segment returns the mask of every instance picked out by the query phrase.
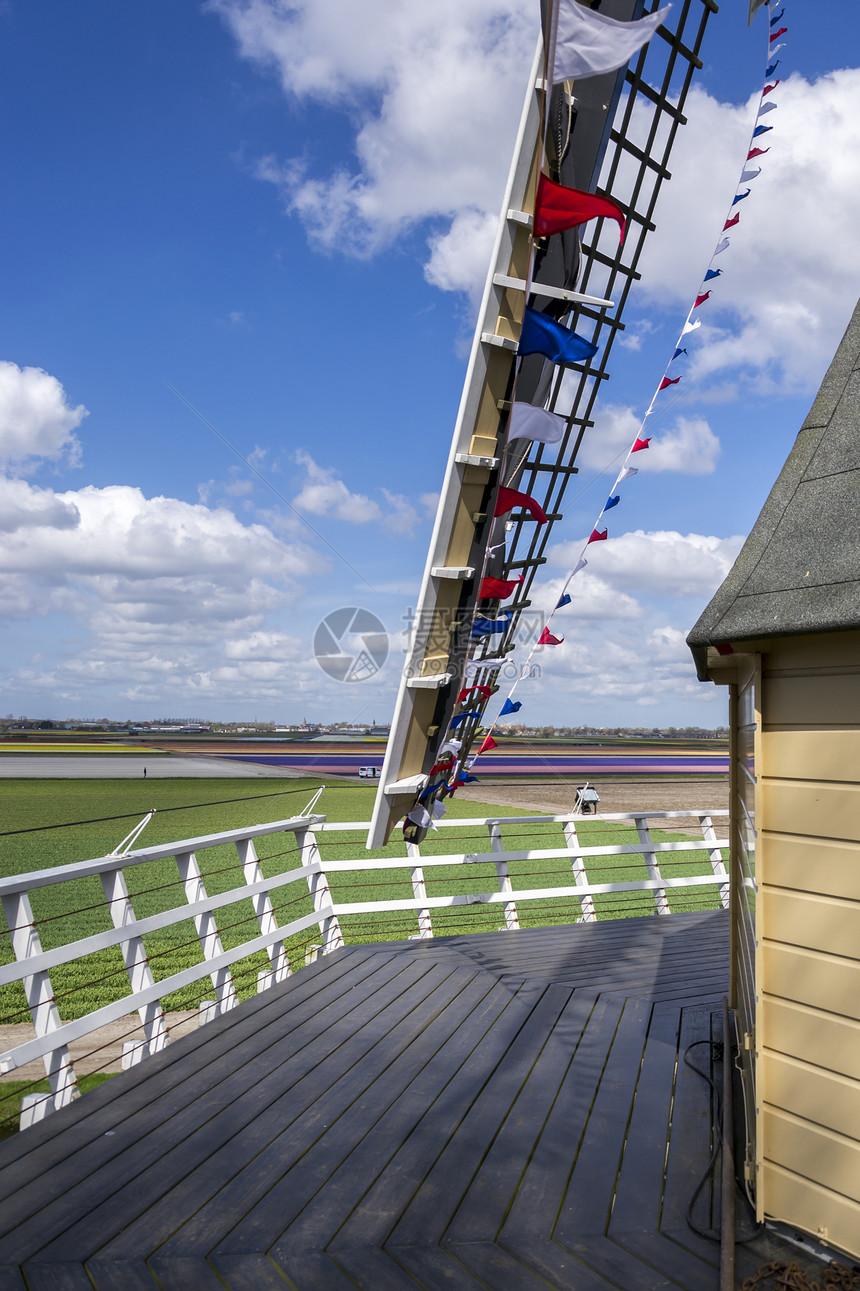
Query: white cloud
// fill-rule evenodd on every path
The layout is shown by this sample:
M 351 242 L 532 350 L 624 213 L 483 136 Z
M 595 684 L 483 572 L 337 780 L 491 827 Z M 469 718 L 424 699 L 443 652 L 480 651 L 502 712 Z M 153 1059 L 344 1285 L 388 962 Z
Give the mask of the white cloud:
M 740 535 L 726 538 L 691 533 L 686 535 L 673 531 L 648 532 L 636 530 L 590 548 L 588 556 L 591 572 L 627 593 L 709 598 L 726 576 L 744 540 Z M 572 567 L 578 557 L 583 540 L 551 546 L 548 555 L 553 564 Z
M 705 475 L 713 472 L 720 452 L 720 443 L 705 419 L 678 416 L 674 424 L 650 420 L 642 434 L 652 439 L 649 449 L 637 454 L 631 463 L 642 472 L 676 471 L 691 475 Z M 585 434 L 578 458 L 581 468 L 601 470 L 607 469 L 610 476 L 620 467 L 624 457 L 640 430 L 640 417 L 628 406 L 607 404 L 595 410 L 595 425 Z
M 553 620 L 552 632 L 556 635 L 565 635 L 569 624 L 573 626 L 584 620 L 640 619 L 644 612 L 635 597 L 617 589 L 598 575 L 586 570 L 577 575 L 567 590 L 572 598 L 571 606 L 563 608 Z M 534 585 L 530 598 L 536 612 L 525 611 L 521 623 L 527 618 L 539 623 L 537 631 L 530 634 L 532 638 L 542 630 L 545 618 L 560 599 L 567 575 Z
M 81 446 L 73 432 L 87 414 L 85 406 L 69 407 L 63 386 L 57 379 L 41 369 L 32 367 L 19 368 L 15 363 L 0 360 L 0 463 L 26 470 L 39 459 L 58 461 L 64 458 L 68 465 L 77 465 Z
M 765 122 L 775 128 L 762 141 L 771 151 L 753 164 L 762 166 L 762 174 L 748 185 L 751 195 L 737 206 L 742 220 L 731 234 L 731 246 L 715 263 L 724 271 L 701 314 L 703 325 L 690 348 L 691 379 L 729 370 L 755 381 L 757 390 L 806 388 L 816 383 L 840 338 L 858 294 L 855 278 L 846 268 L 860 261 L 860 224 L 854 216 L 860 202 L 860 119 L 855 108 L 860 94 L 860 68 L 834 71 L 811 83 L 798 74 L 784 80 L 772 98 L 780 105 Z M 687 101 L 688 125 L 679 132 L 672 159 L 673 181 L 663 190 L 654 215 L 657 231 L 646 242 L 640 267 L 643 293 L 657 300 L 688 307 L 705 270 L 733 195 L 758 98 L 738 107 L 719 102 L 695 86 Z M 739 324 L 727 322 L 726 309 L 737 312 Z
M 306 450 L 296 450 L 295 461 L 306 469 L 307 479 L 300 492 L 293 499 L 293 505 L 301 512 L 309 512 L 315 515 L 331 515 L 340 520 L 358 524 L 363 524 L 381 519 L 381 509 L 377 503 L 361 494 L 351 492 L 334 470 L 318 465 Z
M 487 274 L 487 230 L 497 217 L 538 28 L 537 12 L 513 0 L 403 0 L 396 6 L 374 0 L 356 6 L 353 0 L 212 0 L 210 7 L 220 14 L 237 39 L 242 55 L 278 75 L 286 95 L 342 108 L 353 132 L 355 161 L 349 170 L 341 163 L 322 175 L 315 160 L 263 158 L 258 173 L 278 185 L 288 209 L 298 214 L 318 245 L 355 255 L 371 254 L 402 231 L 429 217 L 451 222 L 448 231 L 435 231 L 426 272 L 430 281 L 449 290 L 471 290 Z

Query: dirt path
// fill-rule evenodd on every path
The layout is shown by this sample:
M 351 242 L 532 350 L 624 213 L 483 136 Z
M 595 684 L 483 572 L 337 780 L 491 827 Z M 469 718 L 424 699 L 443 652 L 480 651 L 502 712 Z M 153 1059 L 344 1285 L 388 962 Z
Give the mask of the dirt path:
M 589 781 L 600 795 L 599 812 L 606 814 L 634 811 L 690 811 L 728 808 L 728 776 L 719 776 L 680 780 L 676 778 L 664 780 L 654 776 L 640 779 L 621 780 L 608 777 Z M 525 811 L 563 813 L 571 808 L 577 785 L 572 782 L 536 780 L 511 784 L 483 783 L 458 790 L 457 799 L 521 808 Z M 684 828 L 684 822 L 678 822 L 677 828 Z

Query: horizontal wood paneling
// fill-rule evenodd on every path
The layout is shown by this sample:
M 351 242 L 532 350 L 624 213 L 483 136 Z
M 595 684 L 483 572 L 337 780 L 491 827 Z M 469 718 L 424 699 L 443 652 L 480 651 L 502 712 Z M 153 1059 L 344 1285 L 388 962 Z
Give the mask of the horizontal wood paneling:
M 860 1142 L 765 1104 L 762 1114 L 765 1150 L 765 1159 L 847 1197 L 853 1202 L 860 1203 Z M 856 1231 L 860 1234 L 860 1208 L 858 1208 L 858 1226 Z
M 767 833 L 760 840 L 760 871 L 762 884 L 860 901 L 860 844 L 846 840 L 812 839 L 773 833 Z
M 860 960 L 860 904 L 799 891 L 763 886 L 760 894 L 761 916 L 761 934 L 766 938 L 852 959 Z
M 833 675 L 791 676 L 771 675 L 763 686 L 762 707 L 762 718 L 765 728 L 769 725 L 802 725 L 816 728 L 825 725 L 843 726 L 860 723 L 860 676 Z
M 813 1063 L 860 1081 L 860 1022 L 765 995 L 761 1044 L 768 1049 L 787 1054 L 802 1055 Z
M 795 1001 L 860 1021 L 860 962 L 765 941 L 761 947 L 762 969 L 759 989 L 788 1000 Z
M 860 1132 L 860 1083 L 853 1079 L 831 1072 L 807 1062 L 765 1050 L 761 1066 L 762 1096 L 763 1102 L 836 1132 L 860 1146 L 857 1139 Z
M 768 780 L 762 784 L 761 812 L 758 824 L 760 830 L 771 830 L 808 837 L 853 840 L 860 838 L 860 785 L 837 784 L 808 781 L 782 781 Z
M 767 777 L 818 781 L 851 782 L 860 778 L 860 727 L 840 730 L 792 730 L 764 731 L 762 738 L 760 776 Z
M 763 1172 L 764 1192 L 769 1201 L 767 1215 L 810 1233 L 855 1256 L 859 1255 L 860 1212 L 856 1203 L 795 1174 L 765 1161 Z
M 792 669 L 806 669 L 811 666 L 824 667 L 857 667 L 860 650 L 857 633 L 841 632 L 837 633 L 785 637 L 768 641 L 767 652 L 762 658 L 763 672 L 767 676 L 781 670 Z

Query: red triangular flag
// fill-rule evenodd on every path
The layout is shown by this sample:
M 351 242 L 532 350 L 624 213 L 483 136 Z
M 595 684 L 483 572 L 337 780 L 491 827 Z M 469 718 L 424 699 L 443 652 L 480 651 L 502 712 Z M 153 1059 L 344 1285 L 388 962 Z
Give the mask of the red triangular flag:
M 630 451 L 635 452 L 643 450 L 648 448 L 650 443 L 650 437 L 645 439 L 636 439 Z
M 700 295 L 695 299 L 694 308 L 698 307 L 706 301 L 707 301 L 711 293 L 710 290 Z
M 520 575 L 516 580 L 505 580 L 489 576 L 485 577 L 482 581 L 478 595 L 478 600 L 489 599 L 496 599 L 503 600 L 510 596 L 514 591 L 524 580 L 524 575 Z
M 726 221 L 723 231 L 725 231 L 739 223 L 740 213 L 737 213 L 734 217 Z
M 681 379 L 680 377 L 676 379 L 669 379 L 668 377 L 664 377 L 658 389 L 658 392 L 664 390 L 670 386 L 678 383 Z
M 457 703 L 464 702 L 473 691 L 477 691 L 486 699 L 491 698 L 493 692 L 491 687 L 486 685 L 474 685 L 461 690 L 458 696 Z
M 619 224 L 621 241 L 624 233 L 624 216 L 619 206 L 611 199 L 565 187 L 541 174 L 538 179 L 533 226 L 534 237 L 544 237 L 584 223 L 594 218 L 603 217 L 614 219 Z
M 768 152 L 770 148 L 764 149 L 756 147 L 748 151 L 747 160 L 751 160 Z
M 606 540 L 608 536 L 608 529 L 601 532 L 595 528 L 588 539 L 588 543 L 599 541 Z
M 763 97 L 776 88 L 780 82 L 780 79 L 777 79 L 774 83 L 765 86 L 763 92 Z
M 549 628 L 545 627 L 536 645 L 555 645 L 562 644 L 565 638 L 556 637 L 550 633 Z
M 777 32 L 770 36 L 769 43 L 772 43 L 788 31 L 788 27 L 781 27 Z
M 479 755 L 484 752 L 497 747 L 497 742 L 493 739 L 492 735 L 487 735 L 477 752 Z
M 498 517 L 507 513 L 515 507 L 520 506 L 527 510 L 537 521 L 539 525 L 547 522 L 547 517 L 540 505 L 536 500 L 527 495 L 503 486 L 499 488 L 494 512 L 494 516 Z

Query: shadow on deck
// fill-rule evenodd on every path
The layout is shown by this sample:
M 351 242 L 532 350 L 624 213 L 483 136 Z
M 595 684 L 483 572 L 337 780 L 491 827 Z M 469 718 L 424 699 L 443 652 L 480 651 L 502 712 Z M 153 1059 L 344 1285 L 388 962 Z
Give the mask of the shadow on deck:
M 269 1291 L 404 1291 L 408 1288 L 516 1291 L 677 1288 L 715 1291 L 720 1248 L 688 1228 L 686 1210 L 711 1153 L 710 1087 L 681 1061 L 689 1044 L 710 1040 L 727 987 L 728 917 L 719 911 L 346 948 L 306 969 L 1 1146 L 0 1157 L 0 1290 L 151 1291 Z M 695 1210 L 700 1227 L 710 1226 L 712 1199 L 707 1186 Z M 740 1254 L 738 1283 L 763 1261 Z M 692 1051 L 698 1066 L 710 1068 L 709 1048 Z

